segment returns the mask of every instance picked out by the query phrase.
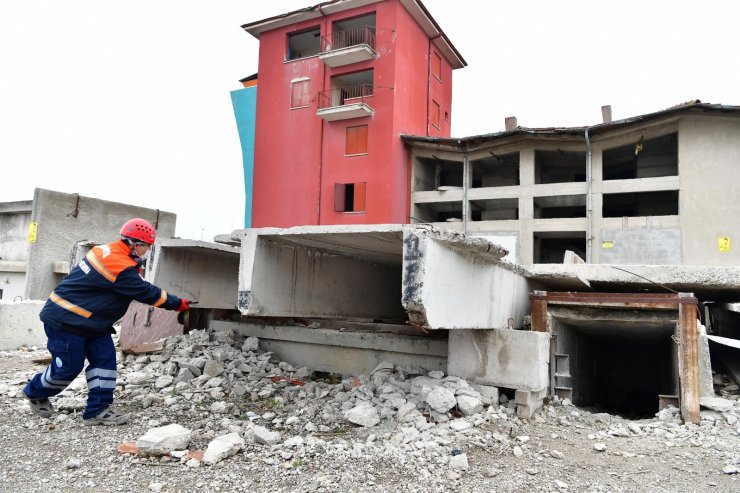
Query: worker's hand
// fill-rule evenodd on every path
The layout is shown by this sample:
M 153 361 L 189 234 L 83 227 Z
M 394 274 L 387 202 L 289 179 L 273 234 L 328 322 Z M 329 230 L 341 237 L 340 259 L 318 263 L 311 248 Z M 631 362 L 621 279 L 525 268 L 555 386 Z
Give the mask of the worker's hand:
M 189 300 L 183 298 L 180 305 L 177 309 L 178 312 L 181 312 L 186 311 L 190 309 L 190 304 Z

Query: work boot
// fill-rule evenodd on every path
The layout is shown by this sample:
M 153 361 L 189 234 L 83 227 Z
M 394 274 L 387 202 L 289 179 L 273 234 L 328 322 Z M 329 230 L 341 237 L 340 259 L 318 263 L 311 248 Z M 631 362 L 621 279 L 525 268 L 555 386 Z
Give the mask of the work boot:
M 23 392 L 24 396 L 28 400 L 31 411 L 36 415 L 45 418 L 47 418 L 51 416 L 54 410 L 52 405 L 48 398 L 32 399 Z
M 85 425 L 103 425 L 112 426 L 125 424 L 129 418 L 129 414 L 120 413 L 113 411 L 110 406 L 109 406 L 97 415 L 91 418 L 83 420 Z

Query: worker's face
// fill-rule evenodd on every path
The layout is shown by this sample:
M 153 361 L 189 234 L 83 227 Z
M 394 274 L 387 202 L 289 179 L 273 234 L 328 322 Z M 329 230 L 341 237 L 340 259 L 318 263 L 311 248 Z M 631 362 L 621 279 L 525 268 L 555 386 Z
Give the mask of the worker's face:
M 133 251 L 136 256 L 143 259 L 148 259 L 150 250 L 151 250 L 151 245 L 144 243 L 135 243 L 133 247 Z

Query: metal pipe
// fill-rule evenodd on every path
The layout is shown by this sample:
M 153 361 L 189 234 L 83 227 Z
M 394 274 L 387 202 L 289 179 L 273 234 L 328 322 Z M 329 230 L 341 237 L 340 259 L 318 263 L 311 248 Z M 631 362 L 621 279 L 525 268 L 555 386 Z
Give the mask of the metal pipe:
M 587 229 L 586 234 L 587 238 L 586 249 L 586 263 L 592 263 L 593 236 L 592 227 L 593 214 L 592 211 L 592 181 L 592 152 L 588 127 L 585 130 L 585 139 L 587 147 L 586 163 L 587 199 Z
M 467 153 L 463 155 L 463 201 L 462 208 L 463 230 L 463 234 L 467 235 L 468 206 L 467 193 L 468 195 L 468 177 L 469 173 L 468 168 L 469 166 L 468 155 Z

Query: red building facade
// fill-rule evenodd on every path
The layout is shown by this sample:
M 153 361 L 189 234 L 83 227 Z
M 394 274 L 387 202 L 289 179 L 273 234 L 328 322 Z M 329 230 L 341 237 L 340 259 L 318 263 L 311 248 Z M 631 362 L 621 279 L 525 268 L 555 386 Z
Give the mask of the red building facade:
M 408 151 L 400 138 L 401 134 L 450 137 L 452 82 L 452 69 L 465 67 L 465 62 L 420 2 L 415 0 L 337 0 L 242 26 L 248 32 L 259 38 L 259 85 L 256 114 L 252 210 L 252 227 L 286 227 L 299 225 L 409 223 L 411 169 Z

